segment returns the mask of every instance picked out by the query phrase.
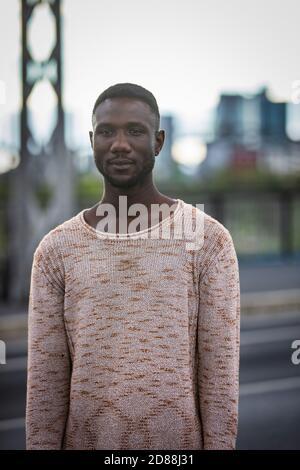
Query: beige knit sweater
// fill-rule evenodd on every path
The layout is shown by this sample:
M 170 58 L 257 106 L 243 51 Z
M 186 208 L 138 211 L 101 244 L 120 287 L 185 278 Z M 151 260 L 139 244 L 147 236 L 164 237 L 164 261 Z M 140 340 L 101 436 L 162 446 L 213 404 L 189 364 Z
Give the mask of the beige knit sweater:
M 174 214 L 148 230 L 131 234 L 108 234 L 94 229 L 84 220 L 84 210 L 52 230 L 42 239 L 35 251 L 32 268 L 28 318 L 29 336 L 26 418 L 26 449 L 148 449 L 152 450 L 219 449 L 234 449 L 237 435 L 239 378 L 240 300 L 238 263 L 231 235 L 224 226 L 194 206 L 179 200 Z M 162 237 L 163 228 L 174 228 L 184 217 L 188 222 L 183 237 L 177 239 L 172 229 L 170 238 Z M 203 246 L 188 251 L 186 241 L 192 232 L 199 242 L 202 236 Z M 194 230 L 197 217 L 201 217 L 205 224 Z

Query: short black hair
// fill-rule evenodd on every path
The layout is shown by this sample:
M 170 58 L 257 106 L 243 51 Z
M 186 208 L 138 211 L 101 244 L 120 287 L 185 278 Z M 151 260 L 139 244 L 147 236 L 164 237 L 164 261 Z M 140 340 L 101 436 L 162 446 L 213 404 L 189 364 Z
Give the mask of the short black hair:
M 155 131 L 159 131 L 160 121 L 160 114 L 157 102 L 154 96 L 150 91 L 139 85 L 131 83 L 119 83 L 109 87 L 100 94 L 97 99 L 94 105 L 92 115 L 92 121 L 95 114 L 96 109 L 104 100 L 109 99 L 115 98 L 126 97 L 136 99 L 143 101 L 149 105 L 151 109 L 155 116 Z

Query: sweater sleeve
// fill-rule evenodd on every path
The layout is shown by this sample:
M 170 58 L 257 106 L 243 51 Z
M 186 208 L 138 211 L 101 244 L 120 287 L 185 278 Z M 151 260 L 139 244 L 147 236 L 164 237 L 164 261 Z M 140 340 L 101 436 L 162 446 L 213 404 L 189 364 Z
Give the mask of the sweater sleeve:
M 198 324 L 198 383 L 200 415 L 203 432 L 203 449 L 235 449 L 237 433 L 238 419 L 240 335 L 240 292 L 238 262 L 232 239 L 230 234 L 227 230 L 226 239 L 222 249 L 215 255 L 204 274 L 200 279 L 200 293 Z
M 27 450 L 62 449 L 65 426 L 68 414 L 71 367 L 71 363 L 63 316 L 64 304 L 64 288 L 59 276 L 59 268 L 40 245 L 35 253 L 32 266 L 28 315 L 28 359 L 27 382 L 26 411 L 26 446 Z

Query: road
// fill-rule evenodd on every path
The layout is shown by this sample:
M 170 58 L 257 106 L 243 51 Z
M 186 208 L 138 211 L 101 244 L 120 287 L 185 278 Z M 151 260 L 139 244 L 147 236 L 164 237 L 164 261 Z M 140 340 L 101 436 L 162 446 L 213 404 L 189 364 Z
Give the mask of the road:
M 237 449 L 300 449 L 300 365 L 294 365 L 290 359 L 294 351 L 291 347 L 292 342 L 296 339 L 300 340 L 300 312 L 296 314 L 265 315 L 242 318 L 241 340 L 239 428 Z M 26 341 L 7 344 L 7 364 L 0 366 L 0 449 L 25 449 L 24 423 L 26 388 Z
M 246 317 L 242 323 L 241 346 L 240 393 L 239 431 L 237 445 L 237 449 L 296 449 L 300 450 L 300 365 L 294 365 L 291 360 L 292 353 L 296 351 L 290 347 L 295 339 L 300 339 L 300 315 L 291 315 L 277 314 L 277 316 Z

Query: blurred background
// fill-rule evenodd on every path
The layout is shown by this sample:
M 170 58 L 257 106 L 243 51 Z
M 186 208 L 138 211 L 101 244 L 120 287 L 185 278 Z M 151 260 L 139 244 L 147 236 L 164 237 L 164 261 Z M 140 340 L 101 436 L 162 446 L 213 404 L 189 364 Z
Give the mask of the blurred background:
M 239 431 L 237 449 L 300 449 L 300 354 L 296 353 L 300 346 L 300 128 L 299 1 L 218 0 L 152 1 L 147 3 L 136 0 L 105 2 L 101 0 L 0 0 L 0 445 L 1 449 L 25 449 L 25 415 L 27 348 L 27 310 L 32 255 L 42 236 L 55 226 L 102 199 L 103 181 L 94 164 L 88 138 L 94 101 L 105 88 L 116 83 L 133 82 L 148 88 L 156 97 L 161 113 L 161 128 L 166 131 L 166 142 L 154 169 L 155 184 L 161 192 L 192 204 L 202 203 L 206 212 L 221 222 L 232 234 L 239 260 L 242 310 Z

